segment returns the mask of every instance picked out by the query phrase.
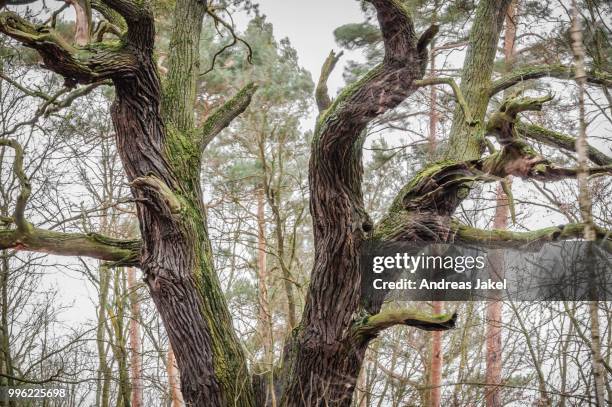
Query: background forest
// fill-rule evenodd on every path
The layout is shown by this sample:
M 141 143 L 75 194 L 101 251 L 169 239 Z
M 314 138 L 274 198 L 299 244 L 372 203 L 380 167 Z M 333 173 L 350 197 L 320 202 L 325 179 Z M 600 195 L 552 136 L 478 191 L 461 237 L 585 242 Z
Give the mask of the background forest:
M 313 228 L 309 210 L 308 168 L 319 98 L 327 92 L 326 81 L 305 69 L 290 38 L 280 38 L 266 14 L 275 7 L 275 0 L 262 1 L 214 1 L 214 13 L 206 16 L 202 34 L 195 117 L 201 122 L 251 81 L 259 85 L 248 108 L 209 143 L 202 162 L 202 186 L 215 268 L 252 373 L 274 384 L 286 339 L 300 321 L 313 265 Z M 411 304 L 416 308 L 437 312 L 458 312 L 455 330 L 429 332 L 399 325 L 381 332 L 370 344 L 356 385 L 352 406 L 563 406 L 606 405 L 612 401 L 612 302 L 484 302 Z M 68 387 L 70 399 L 44 402 L 44 406 L 181 406 L 180 375 L 165 330 L 138 269 L 86 258 L 57 256 L 8 248 L 0 253 L 0 385 L 42 384 Z M 70 89 L 60 76 L 41 68 L 39 55 L 4 35 L 0 37 L 0 139 L 15 139 L 26 153 L 21 157 L 7 144 L 0 146 L 0 222 L 8 226 L 22 190 L 22 173 L 13 169 L 16 161 L 23 158 L 23 172 L 32 188 L 25 214 L 36 228 L 69 233 L 97 233 L 117 239 L 138 238 L 135 202 L 118 153 L 109 111 L 115 90 L 105 82 Z M 522 123 L 551 130 L 529 141 L 532 148 L 556 164 L 576 168 L 578 157 L 571 147 L 584 122 L 591 160 L 602 166 L 612 164 L 611 27 L 612 5 L 598 0 L 577 1 L 576 7 L 584 56 L 572 47 L 572 2 L 514 0 L 505 18 L 494 66 L 494 80 L 518 72 L 511 87 L 501 84 L 488 107 L 489 114 L 511 95 L 556 96 L 537 111 L 522 112 Z M 424 78 L 440 78 L 435 86 L 422 86 L 399 106 L 370 122 L 364 146 L 364 204 L 374 223 L 381 220 L 398 191 L 425 165 L 443 157 L 458 101 L 450 80 L 459 83 L 478 1 L 405 0 L 418 33 L 435 23 L 441 27 L 431 46 Z M 553 182 L 509 177 L 507 181 L 475 185 L 454 214 L 465 224 L 475 227 L 527 231 L 549 226 L 582 221 L 578 183 L 572 179 Z M 360 11 L 361 19 L 343 23 L 332 31 L 337 45 L 326 61 L 318 61 L 333 93 L 343 83 L 351 85 L 384 58 L 384 43 L 371 4 L 346 0 L 341 6 Z M 7 6 L 32 21 L 51 21 L 68 42 L 75 39 L 74 3 L 49 1 Z M 588 183 L 594 224 L 612 230 L 612 178 L 591 176 Z M 173 1 L 155 1 L 157 67 L 162 79 L 167 71 Z M 553 75 L 532 75 L 530 70 L 540 66 L 571 66 L 577 62 L 601 80 L 577 85 L 573 70 Z M 295 14 L 293 24 L 317 26 L 317 21 L 303 21 Z M 266 404 L 281 405 L 268 391 Z M 0 401 L 2 407 L 29 404 Z M 500 147 L 497 141 L 489 140 L 492 151 Z M 96 27 L 101 36 L 113 34 Z

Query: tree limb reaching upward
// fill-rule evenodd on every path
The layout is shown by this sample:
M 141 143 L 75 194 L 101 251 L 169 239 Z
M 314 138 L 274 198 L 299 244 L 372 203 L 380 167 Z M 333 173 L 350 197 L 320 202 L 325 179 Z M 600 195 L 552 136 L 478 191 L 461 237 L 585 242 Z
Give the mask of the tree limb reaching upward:
M 518 114 L 525 111 L 537 111 L 553 97 L 549 95 L 537 98 L 515 96 L 505 99 L 498 111 L 491 115 L 486 125 L 487 135 L 496 137 L 502 148 L 487 156 L 478 159 L 465 161 L 444 161 L 431 164 L 420 171 L 399 192 L 390 207 L 388 214 L 376 225 L 372 238 L 384 240 L 444 240 L 453 237 L 450 217 L 459 205 L 468 195 L 474 184 L 478 182 L 498 182 L 510 175 L 526 179 L 533 179 L 543 181 L 555 181 L 567 178 L 575 178 L 578 173 L 577 168 L 565 168 L 556 166 L 528 145 L 520 136 L 520 132 L 516 128 Z M 586 168 L 589 174 L 612 174 L 612 165 L 604 165 Z M 576 228 L 568 228 L 566 232 Z
M 383 61 L 360 79 L 347 87 L 332 101 L 323 95 L 323 86 L 319 87 L 318 106 L 324 109 L 318 117 L 313 139 L 309 173 L 315 252 L 315 256 L 309 289 L 299 331 L 287 346 L 284 365 L 290 370 L 286 376 L 281 404 L 285 406 L 322 404 L 327 402 L 331 405 L 346 405 L 355 384 L 337 380 L 338 376 L 357 377 L 368 340 L 358 341 L 346 335 L 354 323 L 353 317 L 362 307 L 359 286 L 360 276 L 358 254 L 365 235 L 373 226 L 364 208 L 362 188 L 362 147 L 365 137 L 364 131 L 371 120 L 396 107 L 417 89 L 414 81 L 422 78 L 426 68 L 428 44 L 437 32 L 437 26 L 432 26 L 419 38 L 416 34 L 410 15 L 403 2 L 396 0 L 369 0 L 376 10 L 385 49 Z M 332 64 L 322 69 L 322 84 Z M 326 62 L 332 62 L 338 56 L 332 55 Z M 374 315 L 380 308 L 367 310 Z
M 565 178 L 577 176 L 577 169 L 557 167 L 538 153 L 520 138 L 520 132 L 516 130 L 517 114 L 526 111 L 540 111 L 544 103 L 552 100 L 552 95 L 542 97 L 537 98 L 525 97 L 510 97 L 503 102 L 498 111 L 491 115 L 486 128 L 487 134 L 495 136 L 502 147 L 500 151 L 474 162 L 477 168 L 482 170 L 487 174 L 502 178 L 511 175 L 528 178 L 553 181 Z M 598 167 L 588 168 L 587 172 L 592 175 L 612 173 L 612 167 L 608 165 Z
M 239 115 L 246 110 L 251 102 L 253 96 L 257 89 L 257 85 L 253 83 L 249 83 L 234 96 L 211 114 L 206 119 L 198 131 L 199 131 L 201 139 L 200 141 L 201 149 L 205 149 L 208 144 Z
M 17 228 L 17 233 L 24 234 L 28 232 L 30 228 L 30 224 L 26 221 L 24 213 L 27 203 L 31 193 L 31 187 L 30 182 L 23 169 L 24 152 L 22 147 L 16 140 L 10 139 L 0 139 L 0 146 L 4 146 L 12 148 L 15 153 L 13 167 L 13 172 L 19 183 L 20 187 L 20 191 L 17 197 L 15 207 L 13 214 L 13 221 Z
M 328 93 L 327 82 L 331 74 L 337 63 L 342 56 L 343 52 L 336 53 L 332 50 L 326 59 L 321 69 L 321 71 L 315 92 L 315 99 L 320 113 L 329 108 L 332 102 L 331 98 Z

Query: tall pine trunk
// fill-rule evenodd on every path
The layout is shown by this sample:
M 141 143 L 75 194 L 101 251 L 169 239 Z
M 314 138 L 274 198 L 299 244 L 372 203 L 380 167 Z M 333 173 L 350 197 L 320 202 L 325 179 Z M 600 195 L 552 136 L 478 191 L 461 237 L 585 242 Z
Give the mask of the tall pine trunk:
M 502 302 L 498 300 L 487 301 L 486 310 L 486 365 L 485 380 L 487 384 L 485 398 L 487 407 L 501 407 L 502 361 Z M 517 12 L 518 0 L 514 0 L 508 9 L 505 19 L 504 48 L 505 69 L 510 72 L 514 59 L 515 42 L 517 27 Z M 496 207 L 493 224 L 493 228 L 502 230 L 507 228 L 509 211 L 509 200 L 500 183 L 496 191 Z M 490 278 L 497 279 L 503 272 L 504 262 L 493 260 L 493 274 Z M 509 178 L 506 182 L 507 188 L 511 188 L 511 182 Z
M 176 360 L 171 346 L 170 345 L 167 354 L 166 368 L 168 379 L 169 392 L 170 394 L 171 407 L 183 407 L 184 403 L 180 387 L 180 374 L 176 365 Z
M 143 407 L 143 391 L 142 368 L 142 347 L 140 333 L 140 322 L 141 320 L 140 305 L 137 293 L 136 273 L 135 268 L 131 267 L 127 269 L 127 287 L 129 296 L 130 306 L 129 338 L 130 342 L 130 367 L 132 388 L 131 399 L 131 403 L 132 407 Z
M 438 331 L 433 331 L 431 335 L 430 363 L 429 374 L 429 406 L 434 407 L 440 407 L 443 360 L 442 347 L 442 332 Z M 428 143 L 430 161 L 434 162 L 437 145 L 437 129 L 438 125 L 437 98 L 436 86 L 432 86 L 430 92 L 429 136 Z M 435 46 L 436 42 L 434 37 L 431 43 L 430 70 L 430 76 L 436 77 L 436 53 Z M 441 301 L 433 301 L 433 310 L 434 314 L 442 314 L 443 304 Z M 436 23 L 438 5 L 435 1 L 432 16 L 432 23 Z
M 261 337 L 261 341 L 263 349 L 262 374 L 265 381 L 265 387 L 264 405 L 274 407 L 276 407 L 276 401 L 274 389 L 274 353 L 273 342 L 272 319 L 268 293 L 267 248 L 265 232 L 266 227 L 265 212 L 264 190 L 263 187 L 257 187 L 257 224 L 258 228 L 257 263 L 258 291 L 258 330 Z

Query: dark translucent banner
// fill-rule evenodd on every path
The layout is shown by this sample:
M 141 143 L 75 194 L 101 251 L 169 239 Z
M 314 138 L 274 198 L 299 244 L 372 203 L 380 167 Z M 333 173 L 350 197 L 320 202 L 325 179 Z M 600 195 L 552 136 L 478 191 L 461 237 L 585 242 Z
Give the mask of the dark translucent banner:
M 516 247 L 501 247 L 492 248 L 484 246 L 455 244 L 438 244 L 420 245 L 408 242 L 365 243 L 361 258 L 363 297 L 373 302 L 379 302 L 385 299 L 392 299 L 416 301 L 430 301 L 435 300 L 452 301 L 489 300 L 494 299 L 520 301 L 595 300 L 612 301 L 612 254 L 597 243 L 577 241 L 563 241 Z

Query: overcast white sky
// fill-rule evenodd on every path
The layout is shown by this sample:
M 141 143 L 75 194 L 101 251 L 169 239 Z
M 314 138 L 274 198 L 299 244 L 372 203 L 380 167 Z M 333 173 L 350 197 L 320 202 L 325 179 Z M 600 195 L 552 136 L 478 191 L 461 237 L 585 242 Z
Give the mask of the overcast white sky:
M 289 38 L 293 46 L 297 51 L 301 65 L 312 73 L 313 80 L 317 80 L 321 66 L 331 49 L 338 49 L 333 37 L 333 30 L 343 24 L 359 22 L 363 20 L 363 15 L 360 9 L 360 3 L 356 0 L 313 0 L 309 1 L 297 0 L 259 0 L 260 10 L 273 25 L 275 36 L 278 40 L 285 37 Z M 348 59 L 344 58 L 332 75 L 328 83 L 331 93 L 335 94 L 337 89 L 343 84 L 342 77 L 342 63 Z M 243 19 L 236 19 L 239 25 L 243 23 Z

